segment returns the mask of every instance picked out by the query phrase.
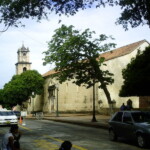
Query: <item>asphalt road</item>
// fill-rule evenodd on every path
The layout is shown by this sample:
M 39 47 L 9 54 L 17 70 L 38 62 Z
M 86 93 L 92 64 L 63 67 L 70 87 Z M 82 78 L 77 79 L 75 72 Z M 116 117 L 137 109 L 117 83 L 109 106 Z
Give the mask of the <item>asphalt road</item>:
M 26 126 L 20 126 L 20 129 L 22 133 L 22 136 L 20 141 L 22 150 L 58 150 L 60 145 L 65 140 L 69 140 L 72 142 L 73 146 L 72 150 L 143 150 L 139 148 L 138 148 L 134 142 L 132 141 L 127 141 L 123 139 L 119 139 L 119 141 L 115 142 L 109 141 L 108 135 L 108 131 L 107 130 L 89 127 L 85 127 L 77 125 L 70 124 L 64 123 L 56 122 L 45 120 L 26 120 L 25 122 Z M 8 131 L 10 127 L 0 127 L 0 136 L 1 138 L 3 134 Z

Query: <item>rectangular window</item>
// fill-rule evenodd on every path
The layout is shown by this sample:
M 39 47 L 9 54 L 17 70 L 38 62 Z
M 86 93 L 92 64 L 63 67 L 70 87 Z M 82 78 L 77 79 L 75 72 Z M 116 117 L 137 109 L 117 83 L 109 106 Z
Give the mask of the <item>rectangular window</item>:
M 132 121 L 131 114 L 127 112 L 125 112 L 123 116 L 123 122 L 126 123 L 132 123 Z
M 123 112 L 118 112 L 117 114 L 113 119 L 113 121 L 122 122 L 122 118 Z

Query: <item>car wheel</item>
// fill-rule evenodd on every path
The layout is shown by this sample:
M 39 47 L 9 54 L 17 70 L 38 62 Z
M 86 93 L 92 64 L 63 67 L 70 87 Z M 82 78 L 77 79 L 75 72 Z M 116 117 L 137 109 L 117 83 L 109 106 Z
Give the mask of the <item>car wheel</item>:
M 110 128 L 109 133 L 109 139 L 112 141 L 116 141 L 117 139 L 117 137 L 112 128 L 111 130 Z
M 146 142 L 144 137 L 140 134 L 138 134 L 137 137 L 137 143 L 139 147 L 144 148 L 146 146 Z

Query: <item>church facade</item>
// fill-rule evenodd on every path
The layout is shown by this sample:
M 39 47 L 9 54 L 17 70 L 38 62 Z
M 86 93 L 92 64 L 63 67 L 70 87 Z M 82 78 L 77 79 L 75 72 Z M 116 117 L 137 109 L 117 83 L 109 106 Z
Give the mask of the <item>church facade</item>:
M 72 81 L 67 81 L 61 84 L 55 79 L 50 76 L 55 73 L 57 73 L 53 70 L 51 70 L 42 75 L 45 80 L 44 87 L 44 91 L 42 95 L 38 96 L 38 95 L 29 102 L 27 110 L 29 114 L 33 111 L 42 111 L 45 113 L 72 112 L 91 112 L 93 108 L 93 88 L 86 89 L 86 87 L 82 86 L 78 86 L 72 83 Z M 102 54 L 101 56 L 105 58 L 107 66 L 104 66 L 107 68 L 102 68 L 108 70 L 115 75 L 112 77 L 114 78 L 114 82 L 112 85 L 108 85 L 107 87 L 110 93 L 114 108 L 119 108 L 122 104 L 123 103 L 127 104 L 126 103 L 128 99 L 131 99 L 133 103 L 133 107 L 136 108 L 143 107 L 147 107 L 149 103 L 147 103 L 149 98 L 141 97 L 119 97 L 119 91 L 123 82 L 122 73 L 122 69 L 126 67 L 126 66 L 131 60 L 131 58 L 135 57 L 138 51 L 139 50 L 143 51 L 149 44 L 146 40 L 142 40 L 113 50 Z M 103 90 L 98 88 L 99 84 L 95 84 L 95 99 L 96 111 L 99 112 L 107 113 L 109 106 L 105 95 L 103 91 Z M 142 103 L 145 102 L 144 104 Z

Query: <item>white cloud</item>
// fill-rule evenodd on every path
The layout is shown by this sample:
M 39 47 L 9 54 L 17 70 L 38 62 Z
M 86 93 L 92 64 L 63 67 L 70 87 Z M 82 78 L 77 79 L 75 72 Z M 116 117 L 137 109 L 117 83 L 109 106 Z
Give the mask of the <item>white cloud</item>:
M 11 78 L 16 72 L 15 64 L 17 61 L 17 50 L 21 47 L 23 42 L 24 42 L 25 47 L 29 47 L 30 53 L 30 60 L 32 63 L 32 69 L 36 69 L 42 74 L 46 72 L 54 66 L 42 66 L 42 59 L 44 56 L 42 52 L 47 50 L 47 42 L 51 40 L 53 33 L 54 35 L 54 30 L 61 26 L 61 24 L 74 25 L 76 29 L 83 30 L 87 28 L 91 28 L 89 29 L 95 31 L 97 35 L 101 34 L 112 35 L 116 40 L 113 42 L 117 43 L 117 47 L 123 46 L 143 39 L 150 40 L 150 36 L 149 32 L 150 30 L 147 26 L 139 27 L 134 29 L 130 29 L 125 32 L 121 25 L 116 25 L 115 23 L 116 19 L 120 16 L 120 9 L 116 7 L 110 8 L 112 7 L 107 7 L 98 9 L 93 8 L 78 12 L 75 16 L 66 17 L 66 16 L 59 17 L 53 14 L 50 15 L 49 20 L 50 21 L 44 20 L 39 23 L 35 22 L 37 21 L 29 20 L 24 20 L 26 27 L 24 28 L 11 28 L 7 31 L 1 34 L 0 35 L 0 52 L 1 57 L 0 62 L 0 66 L 1 70 L 0 75 L 1 80 L 0 85 L 1 89 L 5 83 L 9 82 Z M 59 25 L 58 23 L 59 19 L 63 20 Z

